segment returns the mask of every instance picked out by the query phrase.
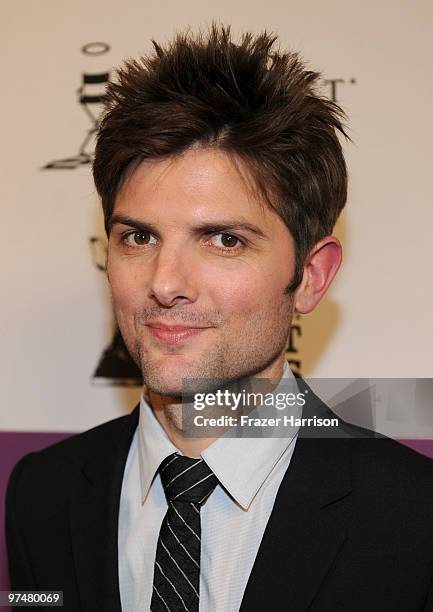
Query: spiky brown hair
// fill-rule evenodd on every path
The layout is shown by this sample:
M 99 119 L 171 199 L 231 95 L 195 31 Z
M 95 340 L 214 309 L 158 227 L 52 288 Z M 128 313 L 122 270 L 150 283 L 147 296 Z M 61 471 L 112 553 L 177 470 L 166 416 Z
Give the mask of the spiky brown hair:
M 119 69 L 117 81 L 108 84 L 106 112 L 99 127 L 93 170 L 96 188 L 101 197 L 107 234 L 116 196 L 128 169 L 146 159 L 156 159 L 181 153 L 193 145 L 216 146 L 243 161 L 268 204 L 281 216 L 292 234 L 296 247 L 296 272 L 287 291 L 292 291 L 301 281 L 306 256 L 317 241 L 331 232 L 347 198 L 347 172 L 338 133 L 347 137 L 343 124 L 344 114 L 338 105 L 318 93 L 319 72 L 308 71 L 297 53 L 280 51 L 276 46 L 277 37 L 266 32 L 256 35 L 245 33 L 238 44 L 232 40 L 230 28 L 213 24 L 207 33 L 194 34 L 188 31 L 177 35 L 170 44 L 162 46 L 153 41 L 154 51 L 138 60 L 129 60 Z

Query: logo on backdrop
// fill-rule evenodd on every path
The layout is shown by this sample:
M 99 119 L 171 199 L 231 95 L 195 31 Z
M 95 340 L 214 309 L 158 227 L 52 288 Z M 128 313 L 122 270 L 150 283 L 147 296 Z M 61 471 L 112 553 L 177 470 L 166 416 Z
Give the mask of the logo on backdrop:
M 88 127 L 78 144 L 76 151 L 73 155 L 48 162 L 42 169 L 47 170 L 73 170 L 83 165 L 92 163 L 94 152 L 94 138 L 99 126 L 99 120 L 105 99 L 105 88 L 110 79 L 110 69 L 102 71 L 95 71 L 92 67 L 92 59 L 107 54 L 110 50 L 110 45 L 104 42 L 91 42 L 86 44 L 81 48 L 81 52 L 86 58 L 85 70 L 82 74 L 81 83 L 75 93 L 77 102 L 90 121 Z M 119 329 L 116 323 L 111 340 L 103 351 L 93 374 L 93 382 L 98 383 L 125 386 L 142 386 L 141 372 L 128 353 Z M 302 329 L 299 315 L 296 315 L 292 325 L 287 347 L 286 355 L 291 368 L 294 372 L 300 375 L 302 370 L 302 363 L 298 342 L 302 335 Z M 92 235 L 90 242 L 93 262 L 96 268 L 105 273 L 106 245 L 106 239 Z M 328 89 L 328 97 L 337 103 L 340 86 L 356 84 L 356 79 L 333 78 L 324 80 L 324 84 Z
M 94 137 L 98 129 L 98 120 L 105 98 L 105 87 L 109 81 L 110 75 L 110 71 L 96 72 L 90 71 L 92 62 L 86 62 L 86 71 L 82 73 L 81 83 L 76 92 L 77 101 L 80 106 L 89 119 L 89 126 L 81 142 L 78 146 L 77 152 L 71 156 L 57 159 L 46 164 L 42 169 L 74 169 L 82 165 L 91 163 L 93 158 L 94 144 Z M 108 53 L 110 46 L 104 42 L 92 42 L 84 45 L 80 50 L 88 59 Z
M 111 341 L 103 351 L 92 377 L 94 383 L 121 386 L 142 386 L 142 379 L 140 370 L 132 359 L 125 345 L 119 329 L 116 322 Z M 107 250 L 106 238 L 90 237 L 90 243 L 93 262 L 96 268 L 105 274 L 105 265 Z

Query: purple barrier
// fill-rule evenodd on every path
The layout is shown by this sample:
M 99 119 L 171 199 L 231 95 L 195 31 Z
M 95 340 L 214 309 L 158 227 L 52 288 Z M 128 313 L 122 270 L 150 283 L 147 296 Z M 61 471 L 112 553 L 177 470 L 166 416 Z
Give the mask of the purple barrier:
M 397 440 L 405 445 L 422 454 L 433 459 L 433 439 L 414 439 L 410 440 L 409 439 L 405 440 Z
M 1 450 L 0 473 L 0 524 L 4 526 L 4 499 L 9 475 L 17 461 L 26 454 L 32 451 L 36 451 L 56 442 L 68 437 L 74 434 L 68 433 L 46 433 L 0 432 L 0 446 Z M 0 590 L 8 590 L 9 586 L 4 528 L 2 528 L 0 535 Z M 400 440 L 398 441 L 429 457 L 433 458 L 433 440 L 423 440 Z

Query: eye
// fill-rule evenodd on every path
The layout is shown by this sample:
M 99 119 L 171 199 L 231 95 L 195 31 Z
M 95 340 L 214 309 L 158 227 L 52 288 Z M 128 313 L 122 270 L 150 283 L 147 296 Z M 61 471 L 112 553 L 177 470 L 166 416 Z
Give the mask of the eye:
M 129 232 L 122 237 L 122 241 L 129 246 L 134 247 L 145 246 L 151 244 L 155 244 L 155 242 L 151 243 L 150 239 L 152 237 L 156 240 L 153 235 L 149 232 L 145 231 L 138 231 Z
M 235 250 L 240 247 L 243 243 L 237 236 L 227 233 L 219 232 L 221 233 L 214 234 L 211 238 L 212 245 L 224 250 Z

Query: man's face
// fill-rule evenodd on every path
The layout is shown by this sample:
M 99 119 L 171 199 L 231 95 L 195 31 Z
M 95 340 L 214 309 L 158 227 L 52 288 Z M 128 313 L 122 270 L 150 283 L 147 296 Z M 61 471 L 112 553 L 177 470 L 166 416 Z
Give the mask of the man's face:
M 120 190 L 116 200 L 109 239 L 107 269 L 117 321 L 128 349 L 142 371 L 145 385 L 155 393 L 174 396 L 182 394 L 182 378 L 235 380 L 247 376 L 258 375 L 271 377 L 280 375 L 293 311 L 293 297 L 283 293 L 293 277 L 295 265 L 293 239 L 281 218 L 258 199 L 249 186 L 251 182 L 239 161 L 237 167 L 228 155 L 221 150 L 191 149 L 182 156 L 161 161 L 145 161 L 133 172 Z M 163 329 L 162 325 L 201 328 L 182 332 Z

